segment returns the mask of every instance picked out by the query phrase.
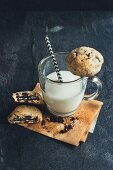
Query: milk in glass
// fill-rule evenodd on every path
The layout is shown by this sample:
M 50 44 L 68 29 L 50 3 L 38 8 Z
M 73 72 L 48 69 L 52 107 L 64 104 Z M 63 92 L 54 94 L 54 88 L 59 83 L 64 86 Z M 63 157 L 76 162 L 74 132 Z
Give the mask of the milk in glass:
M 54 72 L 48 75 L 47 78 L 51 80 L 55 81 L 57 82 L 47 81 L 46 80 L 45 87 L 45 91 L 43 91 L 44 99 L 48 107 L 54 111 L 58 113 L 68 113 L 73 111 L 78 107 L 80 103 L 83 98 L 84 94 L 84 92 L 85 86 L 83 89 L 83 82 L 80 78 L 80 77 L 73 74 L 69 71 L 60 71 L 63 81 L 63 83 L 57 83 L 58 79 L 56 73 L 57 72 Z

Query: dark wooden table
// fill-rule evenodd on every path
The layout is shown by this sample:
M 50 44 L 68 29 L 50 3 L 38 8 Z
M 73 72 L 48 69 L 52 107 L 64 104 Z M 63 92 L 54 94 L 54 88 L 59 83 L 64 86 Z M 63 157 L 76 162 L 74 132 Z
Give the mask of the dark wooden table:
M 0 13 L 0 170 L 74 170 L 113 170 L 113 12 L 91 11 L 66 11 L 53 12 L 51 11 L 42 11 L 38 12 L 33 12 L 10 13 L 10 12 Z M 81 145 L 78 147 L 74 147 L 69 145 L 49 138 L 15 125 L 9 125 L 7 121 L 7 116 L 13 109 L 16 106 L 11 99 L 11 93 L 16 91 L 27 90 L 31 90 L 35 85 L 38 80 L 37 66 L 40 60 L 47 55 L 47 51 L 44 40 L 45 30 L 46 24 L 50 28 L 58 25 L 63 27 L 62 31 L 55 33 L 50 33 L 49 35 L 55 52 L 60 51 L 70 51 L 76 47 L 83 46 L 90 46 L 100 51 L 103 55 L 105 59 L 104 65 L 101 71 L 98 75 L 103 83 L 103 89 L 99 99 L 103 101 L 104 105 L 98 120 L 94 134 L 90 134 L 86 143 Z

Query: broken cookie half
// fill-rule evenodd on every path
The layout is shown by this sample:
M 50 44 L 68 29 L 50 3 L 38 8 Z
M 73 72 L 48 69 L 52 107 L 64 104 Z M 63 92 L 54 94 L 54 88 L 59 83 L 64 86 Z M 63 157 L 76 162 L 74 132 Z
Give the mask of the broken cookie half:
M 35 88 L 37 90 L 32 91 L 28 91 L 18 92 L 13 93 L 12 96 L 13 100 L 18 103 L 23 103 L 38 104 L 44 104 L 44 102 L 43 97 L 41 92 L 39 83 L 38 82 Z
M 37 123 L 41 121 L 42 121 L 42 114 L 40 110 L 36 107 L 32 106 L 22 105 L 21 106 L 17 106 L 11 113 L 8 117 L 8 122 L 12 124 L 16 124 L 17 122 L 17 124 L 22 123 Z

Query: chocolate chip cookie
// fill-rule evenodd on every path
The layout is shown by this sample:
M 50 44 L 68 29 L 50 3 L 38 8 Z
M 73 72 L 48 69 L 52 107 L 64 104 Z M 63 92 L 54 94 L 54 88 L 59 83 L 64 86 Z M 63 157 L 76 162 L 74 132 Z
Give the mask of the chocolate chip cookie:
M 88 77 L 96 75 L 101 69 L 101 67 L 104 62 L 103 56 L 96 50 L 92 48 L 88 47 L 79 47 L 81 48 L 77 48 L 71 51 L 67 57 L 67 62 L 66 60 L 68 69 L 69 70 L 74 74 L 82 77 L 84 76 Z
M 11 113 L 8 117 L 8 119 L 9 123 L 13 124 L 26 123 L 36 123 L 42 121 L 42 114 L 40 110 L 36 107 L 32 106 L 23 105 L 16 107 Z

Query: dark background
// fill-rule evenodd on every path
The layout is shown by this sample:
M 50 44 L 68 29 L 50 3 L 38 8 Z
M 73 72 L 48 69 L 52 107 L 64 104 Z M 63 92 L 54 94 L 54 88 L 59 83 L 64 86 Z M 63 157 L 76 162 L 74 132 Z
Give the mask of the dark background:
M 80 1 L 76 3 L 69 1 L 62 2 L 54 1 L 49 2 L 49 6 L 47 1 L 34 2 L 26 1 L 20 2 L 4 1 L 2 0 L 0 6 L 1 10 L 0 15 L 0 170 L 69 170 L 102 170 L 113 169 L 113 151 L 112 147 L 113 143 L 113 90 L 112 91 L 113 83 L 113 12 L 108 10 L 112 9 L 112 4 L 109 0 L 102 3 L 99 1 Z M 105 59 L 105 63 L 101 71 L 97 76 L 103 81 L 103 89 L 98 99 L 104 102 L 104 104 L 99 117 L 94 134 L 90 134 L 86 143 L 81 145 L 78 147 L 74 147 L 64 143 L 51 139 L 18 126 L 8 124 L 7 119 L 8 114 L 13 110 L 16 105 L 13 102 L 11 96 L 12 92 L 27 90 L 32 90 L 38 80 L 37 66 L 40 60 L 48 54 L 44 40 L 45 32 L 45 27 L 47 24 L 49 28 L 51 28 L 57 25 L 64 27 L 60 32 L 53 33 L 49 33 L 50 38 L 54 51 L 70 51 L 76 47 L 84 46 L 89 46 L 94 48 L 101 52 Z
M 113 8 L 113 1 L 111 0 L 21 0 L 17 1 L 13 0 L 1 0 L 0 3 L 0 8 L 3 12 L 4 9 L 5 11 L 10 10 L 10 11 L 12 10 L 16 11 L 19 10 L 23 11 L 28 10 L 112 10 Z

